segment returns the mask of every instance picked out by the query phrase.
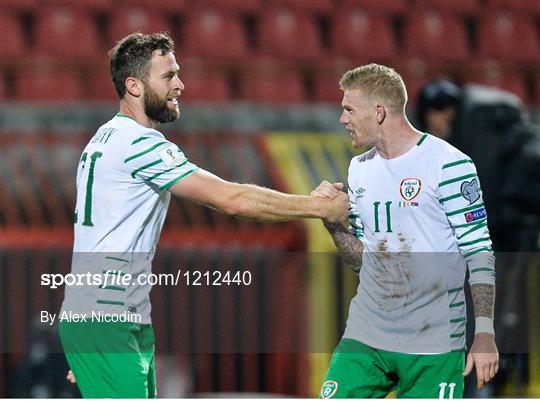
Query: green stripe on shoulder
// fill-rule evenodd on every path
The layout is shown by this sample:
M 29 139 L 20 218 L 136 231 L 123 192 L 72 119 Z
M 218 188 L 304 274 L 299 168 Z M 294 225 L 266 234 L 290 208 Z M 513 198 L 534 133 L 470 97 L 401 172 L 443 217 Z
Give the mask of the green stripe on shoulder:
M 438 201 L 441 203 L 443 203 L 457 198 L 462 197 L 462 194 L 460 193 L 458 193 L 456 194 L 442 198 Z
M 144 137 L 140 137 L 132 141 L 131 145 L 133 145 L 140 142 L 145 140 L 151 137 L 142 136 Z
M 449 288 L 448 293 L 453 293 L 458 292 L 464 289 L 462 288 L 464 287 L 459 287 L 457 288 L 450 289 Z
M 168 143 L 167 141 L 163 141 L 153 145 L 153 146 L 149 148 L 131 156 L 127 157 L 124 161 L 124 163 L 126 163 L 130 161 L 146 154 L 154 150 L 160 146 Z
M 451 167 L 467 163 L 469 163 L 473 164 L 473 161 L 470 159 L 464 159 L 460 160 L 448 163 L 442 166 L 442 169 L 446 169 Z
M 482 238 L 481 238 L 474 240 L 468 242 L 458 243 L 458 246 L 462 247 L 467 246 L 481 242 L 486 241 L 490 241 L 490 238 L 488 237 L 484 237 Z
M 417 143 L 416 145 L 419 146 L 424 142 L 427 137 L 427 135 L 429 134 L 425 133 L 423 135 Z

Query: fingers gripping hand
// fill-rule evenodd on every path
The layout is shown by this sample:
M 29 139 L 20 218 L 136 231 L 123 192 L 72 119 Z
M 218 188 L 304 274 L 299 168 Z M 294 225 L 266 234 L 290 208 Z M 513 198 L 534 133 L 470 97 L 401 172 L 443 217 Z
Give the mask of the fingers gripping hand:
M 332 198 L 332 199 L 336 198 L 343 188 L 343 183 L 331 183 L 325 180 L 323 180 L 311 193 L 312 196 L 316 196 L 326 198 Z
M 484 387 L 497 373 L 499 366 L 499 355 L 492 335 L 480 333 L 475 336 L 475 340 L 467 357 L 467 363 L 463 374 L 466 376 L 470 374 L 475 366 L 476 367 L 477 383 L 477 388 L 480 389 Z
M 349 209 L 349 200 L 348 196 L 344 193 L 340 191 L 336 197 L 332 199 L 332 207 L 324 221 L 331 223 L 336 224 L 344 224 L 347 220 L 348 213 Z

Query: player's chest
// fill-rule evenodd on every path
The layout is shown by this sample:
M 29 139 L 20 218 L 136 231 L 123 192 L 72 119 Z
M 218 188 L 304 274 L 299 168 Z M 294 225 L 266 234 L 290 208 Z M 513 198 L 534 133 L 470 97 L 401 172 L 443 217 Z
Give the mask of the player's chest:
M 367 223 L 373 221 L 374 231 L 380 231 L 382 222 L 389 222 L 393 217 L 395 222 L 413 218 L 419 214 L 429 213 L 440 208 L 438 201 L 438 181 L 427 169 L 413 168 L 396 168 L 377 169 L 371 172 L 365 172 L 350 180 L 350 184 L 357 210 L 363 222 Z

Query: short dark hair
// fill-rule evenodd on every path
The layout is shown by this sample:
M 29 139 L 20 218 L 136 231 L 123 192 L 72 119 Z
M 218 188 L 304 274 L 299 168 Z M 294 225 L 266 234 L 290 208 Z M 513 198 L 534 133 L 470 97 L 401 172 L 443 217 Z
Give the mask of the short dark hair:
M 174 42 L 167 32 L 148 34 L 137 32 L 129 35 L 120 40 L 113 49 L 109 52 L 110 60 L 110 71 L 112 80 L 118 96 L 122 99 L 126 92 L 125 80 L 129 77 L 133 77 L 138 78 L 144 81 L 147 77 L 148 72 L 152 56 L 155 51 L 160 51 L 162 55 L 170 52 L 174 52 Z

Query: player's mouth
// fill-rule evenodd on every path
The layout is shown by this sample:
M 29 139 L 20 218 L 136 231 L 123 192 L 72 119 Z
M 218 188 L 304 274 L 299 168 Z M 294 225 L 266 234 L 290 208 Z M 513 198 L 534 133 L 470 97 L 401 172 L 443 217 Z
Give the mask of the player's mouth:
M 177 98 L 179 97 L 172 97 L 167 100 L 167 103 L 169 107 L 174 108 L 178 107 L 178 102 Z

